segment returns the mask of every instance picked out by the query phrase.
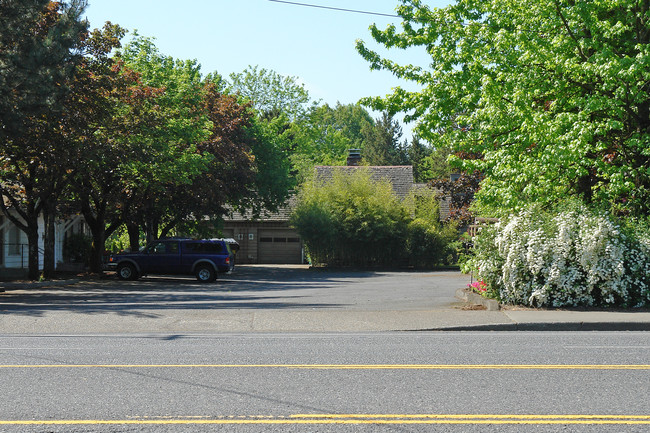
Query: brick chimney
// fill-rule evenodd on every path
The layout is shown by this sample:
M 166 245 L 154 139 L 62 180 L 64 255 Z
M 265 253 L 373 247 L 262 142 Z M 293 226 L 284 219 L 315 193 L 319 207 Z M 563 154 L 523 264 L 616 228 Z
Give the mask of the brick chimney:
M 347 166 L 359 166 L 361 161 L 361 153 L 360 149 L 349 149 L 349 154 L 347 158 Z

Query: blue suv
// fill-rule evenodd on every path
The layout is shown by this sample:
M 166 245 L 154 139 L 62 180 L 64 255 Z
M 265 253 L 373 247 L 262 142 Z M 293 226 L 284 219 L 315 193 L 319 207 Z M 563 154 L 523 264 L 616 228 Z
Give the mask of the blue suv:
M 200 240 L 171 238 L 154 241 L 138 252 L 122 253 L 109 257 L 108 269 L 115 269 L 119 278 L 123 280 L 134 280 L 149 274 L 170 274 L 195 275 L 198 281 L 207 283 L 215 280 L 218 273 L 230 272 L 234 267 L 235 258 L 228 242 L 222 239 Z

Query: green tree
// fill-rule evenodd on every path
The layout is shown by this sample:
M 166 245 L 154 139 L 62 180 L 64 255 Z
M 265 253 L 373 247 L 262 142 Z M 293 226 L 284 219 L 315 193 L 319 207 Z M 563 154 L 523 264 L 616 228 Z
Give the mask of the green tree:
M 415 182 L 425 182 L 432 179 L 434 175 L 433 169 L 435 167 L 432 163 L 432 159 L 433 150 L 425 144 L 421 138 L 415 135 L 406 147 L 407 159 L 413 167 L 414 179 Z
M 129 144 L 139 150 L 138 157 L 123 162 L 123 174 L 124 192 L 120 217 L 130 230 L 131 242 L 139 241 L 138 230 L 142 227 L 149 241 L 159 237 L 161 230 L 166 233 L 178 222 L 186 200 L 177 200 L 179 191 L 190 190 L 194 178 L 206 172 L 213 156 L 198 149 L 198 144 L 208 140 L 212 132 L 212 124 L 204 104 L 205 88 L 199 65 L 196 61 L 180 60 L 160 53 L 153 39 L 137 35 L 119 52 L 119 58 L 129 68 L 138 73 L 141 84 L 159 91 L 155 106 L 150 107 L 158 118 L 157 124 L 147 131 L 144 137 L 134 137 Z M 132 250 L 139 245 L 131 245 Z
M 84 43 L 86 55 L 71 86 L 74 92 L 67 105 L 70 142 L 76 145 L 77 152 L 72 179 L 72 201 L 82 213 L 91 231 L 93 242 L 89 263 L 92 272 L 101 272 L 101 262 L 106 237 L 120 226 L 127 211 L 124 198 L 133 192 L 131 185 L 137 183 L 137 162 L 151 160 L 152 135 L 163 126 L 157 99 L 161 97 L 161 90 L 141 84 L 140 75 L 125 66 L 124 62 L 112 53 L 120 47 L 125 30 L 108 22 L 102 30 L 95 29 Z
M 290 175 L 291 165 L 289 157 L 289 142 L 286 134 L 287 125 L 283 117 L 266 120 L 262 120 L 257 117 L 251 117 L 250 124 L 246 127 L 245 142 L 250 148 L 250 152 L 254 160 L 253 168 L 254 176 L 253 183 L 247 186 L 247 192 L 236 199 L 229 201 L 233 205 L 241 209 L 251 209 L 254 214 L 258 214 L 262 209 L 275 210 L 280 205 L 285 202 L 290 190 L 295 187 L 295 182 Z
M 61 84 L 72 74 L 78 55 L 76 49 L 87 25 L 80 19 L 85 6 L 85 1 L 73 0 L 68 3 L 45 0 L 4 0 L 0 5 L 0 143 L 5 144 L 7 140 L 18 135 L 29 128 L 29 120 L 37 115 L 61 110 L 60 100 L 67 90 Z
M 81 59 L 79 49 L 88 25 L 80 18 L 86 4 L 82 1 L 60 2 L 9 0 L 0 3 L 0 177 L 0 210 L 20 229 L 26 233 L 28 240 L 28 256 L 29 278 L 36 279 L 39 273 L 38 246 L 38 217 L 45 211 L 47 223 L 52 223 L 57 200 L 63 185 L 62 178 L 70 167 L 70 160 L 64 141 L 54 139 L 59 136 L 55 121 L 64 111 L 64 99 L 70 94 L 67 85 Z M 53 261 L 52 248 L 48 248 L 46 265 Z M 52 230 L 46 230 L 48 237 L 46 246 L 52 245 Z M 48 274 L 52 266 L 45 266 Z
M 372 134 L 374 126 L 374 121 L 367 111 L 361 106 L 354 104 L 345 105 L 339 103 L 333 108 L 328 105 L 312 106 L 302 120 L 295 122 L 287 132 L 292 146 L 290 157 L 299 183 L 310 177 L 315 165 L 344 165 L 346 160 L 349 149 L 365 147 Z
M 335 171 L 332 180 L 312 179 L 302 185 L 298 198 L 298 203 L 291 217 L 291 223 L 301 234 L 313 263 L 320 264 L 355 266 L 403 266 L 430 267 L 440 264 L 455 263 L 456 257 L 453 242 L 457 237 L 456 225 L 441 225 L 439 218 L 439 203 L 436 193 L 430 189 L 414 190 L 402 201 L 396 196 L 390 183 L 386 180 L 373 181 L 369 167 L 359 167 L 351 171 Z
M 365 108 L 358 104 L 342 104 L 337 102 L 336 106 L 332 108 L 326 104 L 314 109 L 315 122 L 330 125 L 336 130 L 341 131 L 342 135 L 348 140 L 350 148 L 360 149 L 366 147 L 366 142 L 370 139 L 369 134 L 370 129 L 374 126 L 374 120 Z
M 274 71 L 256 66 L 250 66 L 240 73 L 231 73 L 227 91 L 239 94 L 244 102 L 250 102 L 261 117 L 270 119 L 285 114 L 291 122 L 303 114 L 310 99 L 308 92 L 296 77 L 286 76 L 281 75 Z
M 420 91 L 397 90 L 386 98 L 371 98 L 365 101 L 376 109 L 408 112 L 406 120 L 418 120 L 418 133 L 437 147 L 447 146 L 481 156 L 477 159 L 456 161 L 469 172 L 479 169 L 486 177 L 477 196 L 483 208 L 491 211 L 517 209 L 528 201 L 549 204 L 573 195 L 594 206 L 610 207 L 623 214 L 647 216 L 650 212 L 650 96 L 649 3 L 629 0 L 589 2 L 566 0 L 519 0 L 493 1 L 463 0 L 442 9 L 432 9 L 419 0 L 403 0 L 397 10 L 403 21 L 401 31 L 392 25 L 383 30 L 371 27 L 372 38 L 387 47 L 422 47 L 431 55 L 431 66 L 403 65 L 382 57 L 359 40 L 357 50 L 376 69 L 387 69 L 402 78 L 415 81 L 425 87 Z
M 146 157 L 130 162 L 131 171 L 136 175 L 129 185 L 124 207 L 124 220 L 129 228 L 132 243 L 138 240 L 138 226 L 142 227 L 150 239 L 165 235 L 182 222 L 188 229 L 193 221 L 205 219 L 220 220 L 227 204 L 240 208 L 255 209 L 277 207 L 286 197 L 289 189 L 288 164 L 283 143 L 276 128 L 281 128 L 286 118 L 282 116 L 261 121 L 257 118 L 249 103 L 240 104 L 235 96 L 224 94 L 224 82 L 218 74 L 212 74 L 204 79 L 200 73 L 200 65 L 192 61 L 179 61 L 160 53 L 150 38 L 137 37 L 121 51 L 121 59 L 138 73 L 143 84 L 160 89 L 162 95 L 155 100 L 163 122 L 153 133 Z
M 451 149 L 447 147 L 433 148 L 422 162 L 423 180 L 445 179 L 449 179 L 449 177 L 454 171 L 448 161 L 449 157 L 453 153 Z
M 409 163 L 406 144 L 400 141 L 403 133 L 398 121 L 388 112 L 384 111 L 379 119 L 377 119 L 368 139 L 363 149 L 363 159 L 367 164 L 380 166 L 385 165 L 404 165 Z

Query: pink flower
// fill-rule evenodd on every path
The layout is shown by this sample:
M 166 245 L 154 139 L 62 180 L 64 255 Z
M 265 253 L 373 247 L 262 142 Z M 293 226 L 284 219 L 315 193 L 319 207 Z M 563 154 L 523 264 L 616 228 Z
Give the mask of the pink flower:
M 487 291 L 487 285 L 485 282 L 481 281 L 477 281 L 468 285 L 469 288 L 474 291 L 478 293 L 482 293 Z

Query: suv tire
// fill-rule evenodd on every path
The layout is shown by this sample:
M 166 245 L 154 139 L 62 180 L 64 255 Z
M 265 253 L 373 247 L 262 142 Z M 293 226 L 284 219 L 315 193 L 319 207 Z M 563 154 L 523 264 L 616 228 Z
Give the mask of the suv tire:
M 216 273 L 214 269 L 211 265 L 203 264 L 197 266 L 195 274 L 198 281 L 204 283 L 208 283 L 213 282 L 216 278 Z
M 117 267 L 116 271 L 118 276 L 122 280 L 136 280 L 138 277 L 137 271 L 134 265 L 130 263 L 120 263 Z

